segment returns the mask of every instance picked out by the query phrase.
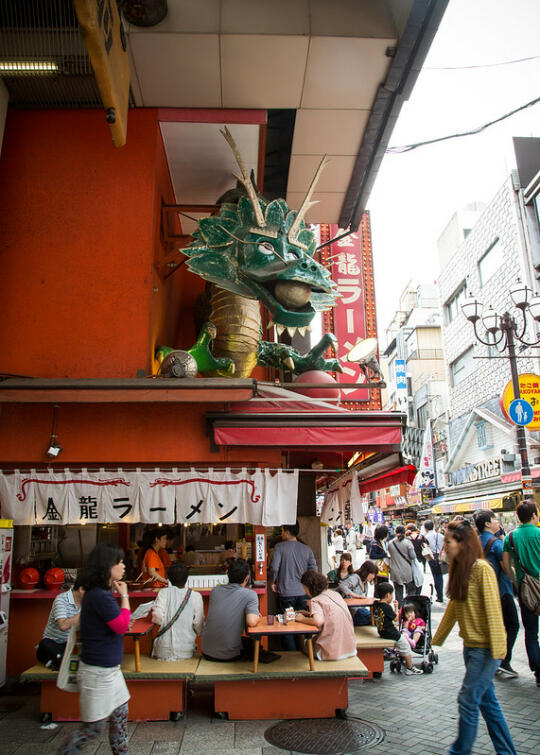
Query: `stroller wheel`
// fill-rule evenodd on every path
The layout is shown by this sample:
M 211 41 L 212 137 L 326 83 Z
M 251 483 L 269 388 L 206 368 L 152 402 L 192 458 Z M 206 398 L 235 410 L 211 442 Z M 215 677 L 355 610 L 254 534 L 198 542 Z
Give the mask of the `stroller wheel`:
M 431 663 L 435 663 L 435 653 L 432 651 L 431 650 L 428 656 L 428 659 Z
M 439 657 L 437 653 L 434 653 L 433 656 L 434 656 L 433 659 L 429 659 L 432 660 L 433 660 L 434 663 L 437 664 L 439 663 Z
M 395 661 L 391 661 L 390 664 L 390 670 L 393 674 L 393 672 L 397 671 L 397 665 Z
M 431 663 L 422 663 L 421 667 L 425 674 L 431 674 L 433 671 L 433 664 Z

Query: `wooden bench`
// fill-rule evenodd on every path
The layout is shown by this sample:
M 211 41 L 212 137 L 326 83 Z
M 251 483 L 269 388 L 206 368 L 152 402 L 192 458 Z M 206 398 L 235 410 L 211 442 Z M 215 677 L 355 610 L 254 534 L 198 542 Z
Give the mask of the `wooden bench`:
M 283 652 L 280 659 L 270 664 L 260 665 L 254 675 L 252 661 L 219 663 L 201 659 L 195 674 L 194 682 L 212 683 L 214 687 L 214 709 L 219 716 L 237 720 L 314 718 L 333 717 L 348 706 L 348 678 L 368 677 L 368 670 L 357 656 L 340 661 L 315 661 L 313 672 L 308 668 L 306 656 L 299 652 Z
M 355 628 L 355 632 L 357 647 L 357 656 L 368 669 L 368 678 L 379 677 L 384 670 L 384 649 L 394 647 L 395 641 L 381 638 L 378 633 L 376 628 L 371 626 L 359 626 Z
M 188 681 L 194 678 L 199 661 L 198 655 L 188 660 L 166 662 L 157 660 L 144 655 L 140 659 L 140 672 L 134 671 L 134 656 L 128 654 L 123 657 L 122 669 L 131 697 L 129 703 L 129 720 L 135 721 L 154 720 L 178 720 L 184 713 L 186 706 L 186 689 Z M 80 721 L 79 704 L 79 694 L 62 691 L 56 686 L 57 672 L 38 664 L 23 672 L 20 677 L 21 682 L 41 682 L 41 693 L 40 710 L 42 720 Z

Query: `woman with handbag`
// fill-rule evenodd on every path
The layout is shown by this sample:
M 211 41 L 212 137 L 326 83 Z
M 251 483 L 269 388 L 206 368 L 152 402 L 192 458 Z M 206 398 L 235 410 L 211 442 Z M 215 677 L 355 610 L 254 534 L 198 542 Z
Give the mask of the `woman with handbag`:
M 476 531 L 468 521 L 453 521 L 448 524 L 445 540 L 445 548 L 450 560 L 448 591 L 450 601 L 432 642 L 433 645 L 442 645 L 457 621 L 459 625 L 459 633 L 463 641 L 463 654 L 466 672 L 458 697 L 458 736 L 450 748 L 449 755 L 471 755 L 477 732 L 479 711 L 484 718 L 497 755 L 517 755 L 504 715 L 496 696 L 493 682 L 495 674 L 506 654 L 506 638 L 497 580 L 494 570 L 484 558 L 483 550 Z
M 109 742 L 114 755 L 128 752 L 127 723 L 129 693 L 120 666 L 123 655 L 123 635 L 129 630 L 130 614 L 127 586 L 122 580 L 125 570 L 123 550 L 117 546 L 101 543 L 94 548 L 89 557 L 81 579 L 85 592 L 82 602 L 80 623 L 81 651 L 78 677 L 82 726 L 74 732 L 60 751 L 60 755 L 74 755 L 99 736 L 109 720 Z M 121 608 L 113 595 L 113 590 L 121 596 Z
M 173 661 L 191 658 L 195 650 L 195 641 L 197 636 L 201 635 L 204 621 L 203 600 L 201 594 L 185 587 L 188 576 L 188 569 L 183 563 L 175 562 L 170 565 L 168 574 L 169 586 L 159 591 L 152 610 L 152 622 L 160 627 L 154 641 L 152 652 L 152 656 L 163 661 Z
M 378 573 L 375 582 L 388 581 L 390 571 L 389 566 L 389 561 L 386 543 L 388 536 L 388 527 L 385 525 L 378 525 L 375 529 L 374 534 L 374 538 L 370 545 L 369 554 L 369 559 L 376 562 L 378 569 Z
M 390 567 L 391 579 L 394 585 L 396 599 L 400 608 L 403 603 L 405 589 L 407 596 L 416 594 L 416 587 L 413 572 L 413 563 L 416 557 L 412 543 L 405 536 L 405 527 L 400 525 L 395 528 L 395 538 L 388 544 L 388 554 L 390 558 Z

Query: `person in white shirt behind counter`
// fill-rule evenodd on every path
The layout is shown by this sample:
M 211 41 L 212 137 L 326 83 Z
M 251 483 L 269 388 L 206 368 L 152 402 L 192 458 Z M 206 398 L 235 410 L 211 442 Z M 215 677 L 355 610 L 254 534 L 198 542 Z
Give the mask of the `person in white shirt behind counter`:
M 180 562 L 173 562 L 169 568 L 168 575 L 169 584 L 167 588 L 161 589 L 154 603 L 152 611 L 152 621 L 160 627 L 154 641 L 152 656 L 163 661 L 174 661 L 191 658 L 196 648 L 195 644 L 196 638 L 201 634 L 204 621 L 203 600 L 201 594 L 186 587 L 188 575 L 188 568 Z

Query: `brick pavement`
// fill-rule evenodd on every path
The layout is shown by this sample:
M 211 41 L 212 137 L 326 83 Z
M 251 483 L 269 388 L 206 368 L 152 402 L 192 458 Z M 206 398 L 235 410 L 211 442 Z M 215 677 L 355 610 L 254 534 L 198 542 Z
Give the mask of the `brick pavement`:
M 408 752 L 417 755 L 444 755 L 455 735 L 457 714 L 456 696 L 463 674 L 460 640 L 455 629 L 440 652 L 440 662 L 432 675 L 412 677 L 385 672 L 381 680 L 351 681 L 349 685 L 349 714 L 377 724 L 385 730 L 385 741 L 370 750 L 375 755 L 401 755 Z M 129 724 L 130 755 L 255 755 L 271 755 L 285 752 L 268 745 L 264 739 L 264 730 L 273 723 L 267 721 L 237 722 L 218 721 L 212 718 L 212 695 L 208 686 L 194 690 L 185 722 L 174 722 Z M 39 722 L 39 700 L 36 694 L 20 697 L 4 693 L 0 698 L 0 755 L 47 755 L 55 753 L 75 724 L 61 724 L 54 730 L 41 730 Z M 519 755 L 537 755 L 540 751 L 540 734 L 538 724 L 540 708 L 540 693 L 527 666 L 522 631 L 515 645 L 513 665 L 520 674 L 518 679 L 496 679 L 497 693 L 510 727 Z M 484 723 L 481 718 L 474 755 L 493 753 L 493 749 Z M 105 733 L 99 741 L 84 752 L 90 755 L 110 753 Z M 436 627 L 444 609 L 436 603 L 433 608 L 433 622 Z M 7 710 L 20 704 L 18 709 Z

